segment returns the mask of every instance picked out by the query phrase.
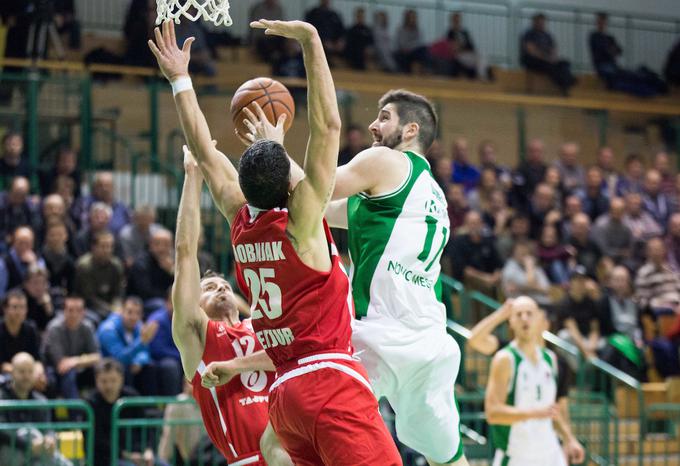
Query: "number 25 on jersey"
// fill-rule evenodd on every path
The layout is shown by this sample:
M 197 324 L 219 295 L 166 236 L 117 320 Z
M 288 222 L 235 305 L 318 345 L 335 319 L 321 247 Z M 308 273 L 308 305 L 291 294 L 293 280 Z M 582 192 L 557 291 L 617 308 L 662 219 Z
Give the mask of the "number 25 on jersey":
M 275 276 L 275 271 L 271 268 L 261 268 L 257 271 L 249 269 L 243 269 L 243 275 L 251 294 L 251 319 L 256 320 L 263 317 L 262 313 L 272 320 L 282 316 L 281 297 L 281 288 L 272 281 Z

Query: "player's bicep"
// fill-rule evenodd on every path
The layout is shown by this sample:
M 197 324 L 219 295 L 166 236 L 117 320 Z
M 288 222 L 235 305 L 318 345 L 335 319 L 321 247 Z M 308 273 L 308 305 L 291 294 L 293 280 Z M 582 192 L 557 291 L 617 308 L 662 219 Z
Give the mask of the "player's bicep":
M 348 199 L 340 199 L 342 200 L 331 201 L 328 206 L 326 210 L 326 219 L 330 227 L 337 228 L 348 229 L 347 200 Z
M 371 162 L 372 158 L 368 157 L 361 153 L 356 156 L 346 164 L 337 169 L 335 186 L 332 198 L 334 200 L 344 199 L 361 192 L 367 192 L 371 190 L 377 182 L 376 175 L 380 170 L 371 169 Z

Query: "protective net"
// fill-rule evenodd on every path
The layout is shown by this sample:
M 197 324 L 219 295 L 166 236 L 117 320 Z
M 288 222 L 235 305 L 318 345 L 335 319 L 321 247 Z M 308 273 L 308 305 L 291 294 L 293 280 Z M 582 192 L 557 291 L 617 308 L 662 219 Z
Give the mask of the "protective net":
M 196 21 L 202 18 L 203 20 L 212 22 L 216 25 L 231 26 L 232 20 L 229 14 L 230 5 L 228 0 L 156 0 L 157 4 L 157 12 L 156 25 L 168 20 L 172 20 L 178 24 L 182 16 L 192 21 Z

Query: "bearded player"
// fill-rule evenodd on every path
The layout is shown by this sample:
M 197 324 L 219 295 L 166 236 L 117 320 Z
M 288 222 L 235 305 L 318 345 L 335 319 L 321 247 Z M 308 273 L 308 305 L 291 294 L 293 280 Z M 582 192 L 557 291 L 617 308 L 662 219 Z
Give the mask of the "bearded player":
M 348 229 L 352 289 L 356 312 L 353 328 L 353 344 L 369 375 L 375 394 L 387 398 L 394 410 L 397 435 L 401 442 L 424 455 L 432 466 L 442 464 L 467 465 L 459 429 L 460 418 L 454 395 L 454 387 L 460 364 L 460 350 L 454 339 L 447 334 L 445 308 L 441 301 L 440 258 L 449 237 L 450 228 L 445 196 L 435 181 L 429 164 L 423 155 L 432 143 L 436 134 L 437 118 L 433 105 L 424 97 L 404 90 L 392 90 L 380 99 L 378 117 L 369 127 L 374 139 L 373 146 L 357 155 L 347 164 L 338 168 L 333 199 L 340 199 L 330 204 L 326 218 L 331 226 Z M 250 133 L 241 137 L 247 143 L 266 137 L 283 142 L 282 124 L 274 126 L 267 122 L 259 108 L 254 105 L 257 115 L 247 111 Z M 302 177 L 298 167 L 293 177 Z
M 240 321 L 232 290 L 228 282 L 219 276 L 206 276 L 201 281 L 197 257 L 200 228 L 200 196 L 203 180 L 197 165 L 185 146 L 185 179 L 177 219 L 175 280 L 172 293 L 173 306 L 172 331 L 174 340 L 179 350 L 185 375 L 193 387 L 193 395 L 200 408 L 206 429 L 212 441 L 231 465 L 293 465 L 283 449 L 275 447 L 268 452 L 265 463 L 259 447 L 260 440 L 268 422 L 268 391 L 274 378 L 273 365 L 256 338 L 250 320 Z M 201 387 L 201 377 L 205 372 L 207 365 L 214 361 L 229 360 L 240 357 L 248 361 L 253 371 L 243 373 L 226 384 L 216 388 Z
M 251 25 L 273 34 L 297 40 L 302 47 L 308 79 L 308 107 L 310 134 L 304 168 L 305 178 L 290 192 L 291 176 L 289 158 L 282 146 L 274 141 L 260 141 L 247 149 L 241 157 L 238 172 L 215 150 L 206 121 L 200 110 L 188 76 L 190 39 L 181 50 L 177 47 L 173 23 L 164 23 L 162 33 L 156 28 L 156 43 L 149 43 L 163 73 L 172 84 L 177 108 L 187 141 L 219 207 L 230 223 L 239 284 L 249 295 L 253 325 L 258 339 L 276 366 L 277 378 L 270 390 L 269 418 L 283 446 L 297 465 L 401 465 L 401 459 L 380 415 L 364 369 L 352 356 L 351 333 L 352 310 L 348 279 L 343 270 L 328 227 L 323 218 L 333 190 L 341 124 L 333 82 L 318 34 L 313 26 L 299 21 L 286 22 L 262 20 Z

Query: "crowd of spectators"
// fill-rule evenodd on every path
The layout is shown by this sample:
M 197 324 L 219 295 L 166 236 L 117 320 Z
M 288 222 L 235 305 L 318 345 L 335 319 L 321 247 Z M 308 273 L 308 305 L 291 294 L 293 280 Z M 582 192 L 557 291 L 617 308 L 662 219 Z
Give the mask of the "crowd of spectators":
M 555 331 L 578 347 L 585 355 L 606 357 L 636 376 L 645 379 L 652 368 L 662 377 L 680 374 L 680 212 L 678 205 L 680 174 L 674 174 L 675 158 L 664 150 L 649 154 L 617 155 L 608 146 L 589 157 L 582 155 L 578 143 L 568 142 L 560 145 L 552 162 L 541 139 L 528 141 L 526 158 L 512 169 L 496 163 L 493 143 L 484 140 L 479 147 L 479 165 L 473 162 L 465 138 L 453 140 L 449 156 L 438 141 L 427 154 L 434 174 L 448 198 L 452 233 L 444 258 L 444 270 L 470 288 L 500 299 L 528 294 L 549 311 Z M 616 168 L 616 159 L 625 160 L 621 171 Z
M 102 358 L 112 357 L 122 365 L 126 384 L 145 395 L 175 395 L 181 392 L 183 376 L 178 352 L 172 340 L 170 327 L 172 308 L 168 293 L 173 281 L 174 257 L 173 233 L 156 223 L 156 210 L 150 205 L 141 205 L 133 209 L 116 198 L 115 177 L 111 172 L 99 172 L 92 175 L 92 184 L 81 186 L 81 174 L 77 166 L 77 152 L 66 147 L 57 150 L 53 165 L 42 170 L 31 170 L 26 161 L 21 133 L 7 132 L 4 137 L 0 163 L 2 167 L 0 202 L 0 358 L 2 376 L 7 376 L 13 372 L 13 358 L 20 353 L 27 353 L 44 373 L 44 395 L 51 397 L 78 398 L 95 387 L 94 368 Z M 212 258 L 203 258 L 202 263 L 212 263 Z

